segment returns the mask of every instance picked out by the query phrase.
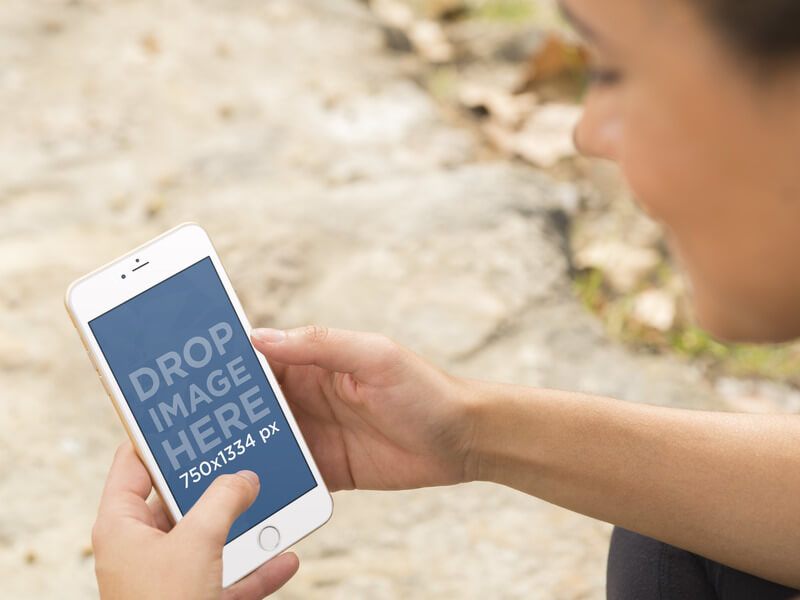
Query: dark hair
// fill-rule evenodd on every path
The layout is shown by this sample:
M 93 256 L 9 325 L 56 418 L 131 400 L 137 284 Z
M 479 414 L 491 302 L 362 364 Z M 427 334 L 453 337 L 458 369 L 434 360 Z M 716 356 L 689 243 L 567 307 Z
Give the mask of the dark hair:
M 691 0 L 697 3 L 732 45 L 746 56 L 766 65 L 800 58 L 800 0 Z

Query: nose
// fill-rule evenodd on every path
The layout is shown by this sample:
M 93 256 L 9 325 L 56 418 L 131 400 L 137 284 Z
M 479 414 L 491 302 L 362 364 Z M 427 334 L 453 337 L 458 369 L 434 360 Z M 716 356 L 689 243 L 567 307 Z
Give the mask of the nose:
M 590 93 L 586 100 L 583 115 L 573 132 L 573 138 L 575 146 L 581 154 L 588 156 L 602 158 L 614 161 L 618 160 L 622 133 L 621 121 L 610 98 L 594 93 Z

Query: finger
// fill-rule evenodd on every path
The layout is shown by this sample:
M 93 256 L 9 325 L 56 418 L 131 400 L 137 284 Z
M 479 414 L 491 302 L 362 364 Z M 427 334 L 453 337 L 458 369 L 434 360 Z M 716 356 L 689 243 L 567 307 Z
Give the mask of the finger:
M 260 600 L 281 588 L 297 571 L 299 567 L 299 560 L 294 553 L 288 552 L 275 557 L 251 573 L 243 579 L 225 590 L 222 596 L 222 600 Z
M 270 360 L 292 365 L 315 365 L 328 370 L 345 373 L 350 373 L 357 377 L 367 379 L 370 374 L 381 371 L 390 366 L 394 366 L 401 357 L 398 347 L 388 338 L 375 334 L 348 331 L 316 326 L 309 326 L 292 330 L 256 329 L 252 331 L 252 339 L 256 348 Z
M 257 475 L 250 471 L 240 471 L 239 473 L 222 475 L 216 478 L 182 520 L 178 524 L 175 529 L 182 530 L 184 535 L 202 538 L 204 542 L 217 545 L 221 548 L 224 544 L 231 526 L 238 516 L 248 508 L 256 498 L 260 488 Z
M 148 472 L 135 452 L 131 441 L 126 441 L 117 450 L 107 478 L 99 509 L 98 518 L 131 516 L 141 520 L 147 513 L 146 499 L 152 488 L 151 480 Z
M 148 505 L 155 525 L 158 529 L 164 532 L 169 532 L 173 527 L 172 521 L 168 515 L 162 501 L 158 496 L 155 496 L 148 501 Z

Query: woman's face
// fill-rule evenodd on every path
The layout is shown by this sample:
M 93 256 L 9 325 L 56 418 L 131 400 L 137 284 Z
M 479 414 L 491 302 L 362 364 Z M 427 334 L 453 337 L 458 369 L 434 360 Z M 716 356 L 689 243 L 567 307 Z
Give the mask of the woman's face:
M 563 8 L 593 49 L 596 74 L 575 139 L 584 153 L 611 159 L 620 165 L 641 205 L 667 228 L 670 240 L 690 279 L 696 316 L 700 324 L 718 336 L 733 340 L 780 341 L 800 335 L 800 66 L 787 66 L 778 74 L 760 77 L 757 69 L 731 49 L 693 6 L 694 0 L 562 0 Z

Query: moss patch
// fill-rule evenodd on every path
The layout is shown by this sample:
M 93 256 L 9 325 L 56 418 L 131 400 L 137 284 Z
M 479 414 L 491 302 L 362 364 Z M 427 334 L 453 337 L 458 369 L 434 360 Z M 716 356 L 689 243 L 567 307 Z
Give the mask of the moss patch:
M 703 365 L 712 376 L 724 375 L 740 377 L 763 378 L 800 386 L 800 344 L 766 345 L 725 343 L 716 339 L 684 318 L 679 319 L 671 330 L 664 333 L 638 323 L 632 316 L 634 297 L 615 294 L 606 281 L 604 274 L 599 269 L 589 269 L 577 274 L 573 282 L 573 289 L 584 306 L 601 319 L 609 337 L 627 343 L 640 350 L 661 353 L 672 353 Z M 672 276 L 669 265 L 661 265 L 653 279 L 659 283 Z

